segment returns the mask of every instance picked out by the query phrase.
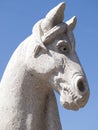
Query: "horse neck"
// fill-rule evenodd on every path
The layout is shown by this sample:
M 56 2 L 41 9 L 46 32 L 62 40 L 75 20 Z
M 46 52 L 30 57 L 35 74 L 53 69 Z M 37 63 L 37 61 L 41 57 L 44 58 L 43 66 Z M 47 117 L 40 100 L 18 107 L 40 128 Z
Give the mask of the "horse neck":
M 32 128 L 39 130 L 45 130 L 45 120 L 46 118 L 44 113 L 45 111 L 46 105 L 47 105 L 45 100 L 47 95 L 48 89 L 43 89 L 47 87 L 48 86 L 46 86 L 36 78 L 28 72 L 27 71 L 25 67 L 18 67 L 18 69 L 16 70 L 17 67 L 15 66 L 13 66 L 11 72 L 11 68 L 6 68 L 10 70 L 9 74 L 7 70 L 6 71 L 1 82 L 1 95 L 3 95 L 3 98 L 6 102 L 6 104 L 4 104 L 2 103 L 5 108 L 7 107 L 8 111 L 10 110 L 10 113 L 13 113 L 8 117 L 8 120 L 14 119 L 16 120 L 15 122 L 17 122 L 17 119 L 24 120 L 24 121 L 26 120 L 28 125 L 26 126 L 32 126 Z M 20 127 L 20 128 L 25 130 L 25 122 L 23 122 Z M 16 113 L 17 113 L 16 116 L 15 113 Z M 1 100 L 0 103 L 1 105 Z M 13 120 L 11 121 L 14 122 Z M 15 116 L 14 118 L 14 114 Z M 13 112 L 14 110 L 14 113 Z
M 17 125 L 18 119 L 21 120 L 23 120 L 23 122 L 20 122 L 20 129 L 24 129 L 25 130 L 26 126 L 27 126 L 29 130 L 29 127 L 33 129 L 40 130 L 46 130 L 44 129 L 51 130 L 53 126 L 54 130 L 61 130 L 61 128 L 58 113 L 55 97 L 53 93 L 53 90 L 46 84 L 48 83 L 43 82 L 36 77 L 27 70 L 27 66 L 24 64 L 23 60 L 25 56 L 25 53 L 23 56 L 23 52 L 25 52 L 26 47 L 22 48 L 24 45 L 23 43 L 15 52 L 12 57 L 8 64 L 1 81 L 0 88 L 0 96 L 5 100 L 6 104 L 4 103 L 0 100 L 0 106 L 2 106 L 2 108 L 5 108 L 6 112 L 7 113 L 5 117 L 6 122 L 12 121 L 10 122 L 14 123 L 17 127 Z M 6 116 L 10 113 L 10 116 L 6 117 Z M 54 121 L 53 123 L 51 120 L 52 118 Z

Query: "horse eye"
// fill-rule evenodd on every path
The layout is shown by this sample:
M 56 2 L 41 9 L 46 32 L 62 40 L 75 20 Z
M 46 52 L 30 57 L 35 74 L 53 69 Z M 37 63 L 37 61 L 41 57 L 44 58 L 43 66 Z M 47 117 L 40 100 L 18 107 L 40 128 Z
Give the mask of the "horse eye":
M 67 41 L 63 40 L 59 40 L 56 46 L 58 51 L 58 52 L 62 53 L 66 55 L 70 54 L 69 53 L 70 48 L 69 47 L 69 43 Z
M 68 54 L 69 49 L 68 49 L 67 45 L 62 45 L 64 46 L 59 46 L 59 48 L 58 48 L 61 53 Z
M 63 46 L 63 47 L 60 48 L 61 51 L 67 51 L 67 48 Z

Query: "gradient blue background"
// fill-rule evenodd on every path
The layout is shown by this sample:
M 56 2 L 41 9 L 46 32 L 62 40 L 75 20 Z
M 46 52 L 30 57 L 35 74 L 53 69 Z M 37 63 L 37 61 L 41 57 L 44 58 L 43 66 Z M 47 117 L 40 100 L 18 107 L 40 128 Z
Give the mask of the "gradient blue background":
M 59 100 L 59 96 L 56 94 L 59 110 L 62 125 L 62 129 L 65 130 L 98 130 L 98 1 L 96 0 L 62 0 L 67 3 L 66 4 L 67 6 L 65 12 L 65 17 L 64 21 L 68 20 L 70 18 L 74 15 L 76 15 L 78 20 L 77 25 L 74 31 L 75 36 L 76 40 L 76 49 L 81 62 L 86 73 L 88 79 L 91 92 L 89 101 L 85 107 L 86 108 L 80 109 L 81 110 L 75 112 L 64 109 L 60 104 Z M 0 80 L 2 76 L 5 68 L 12 54 L 17 46 L 27 37 L 31 34 L 32 28 L 35 23 L 40 19 L 44 17 L 47 12 L 59 3 L 63 1 L 59 0 L 41 0 L 43 1 L 35 0 L 0 0 Z

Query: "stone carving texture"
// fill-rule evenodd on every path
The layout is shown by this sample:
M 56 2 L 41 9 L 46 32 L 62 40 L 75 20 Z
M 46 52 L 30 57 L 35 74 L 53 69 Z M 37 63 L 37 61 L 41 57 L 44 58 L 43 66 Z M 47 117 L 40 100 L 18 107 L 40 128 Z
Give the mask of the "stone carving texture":
M 62 130 L 61 126 L 56 101 L 53 90 L 56 90 L 60 95 L 60 102 L 65 108 L 73 110 L 77 110 L 82 107 L 87 103 L 89 95 L 89 89 L 86 77 L 81 66 L 77 55 L 75 49 L 75 42 L 73 32 L 72 32 L 75 27 L 76 23 L 76 18 L 75 16 L 65 23 L 63 22 L 64 16 L 65 3 L 60 3 L 47 14 L 45 18 L 39 21 L 34 25 L 32 33 L 26 40 L 21 43 L 15 51 L 10 60 L 7 66 L 1 81 L 0 86 L 0 130 Z

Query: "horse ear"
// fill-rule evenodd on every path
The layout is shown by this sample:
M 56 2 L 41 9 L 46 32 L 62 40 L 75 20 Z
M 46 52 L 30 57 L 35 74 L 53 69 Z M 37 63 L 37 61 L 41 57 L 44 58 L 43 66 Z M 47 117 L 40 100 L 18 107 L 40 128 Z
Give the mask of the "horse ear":
M 61 3 L 48 12 L 45 18 L 45 20 L 44 18 L 42 24 L 41 22 L 41 27 L 44 33 L 45 32 L 46 32 L 52 28 L 56 25 L 62 22 L 64 18 L 64 15 L 65 3 L 63 2 Z
M 65 23 L 69 26 L 70 26 L 70 27 L 73 31 L 76 25 L 76 21 L 77 22 L 76 16 L 73 16 L 73 17 Z

